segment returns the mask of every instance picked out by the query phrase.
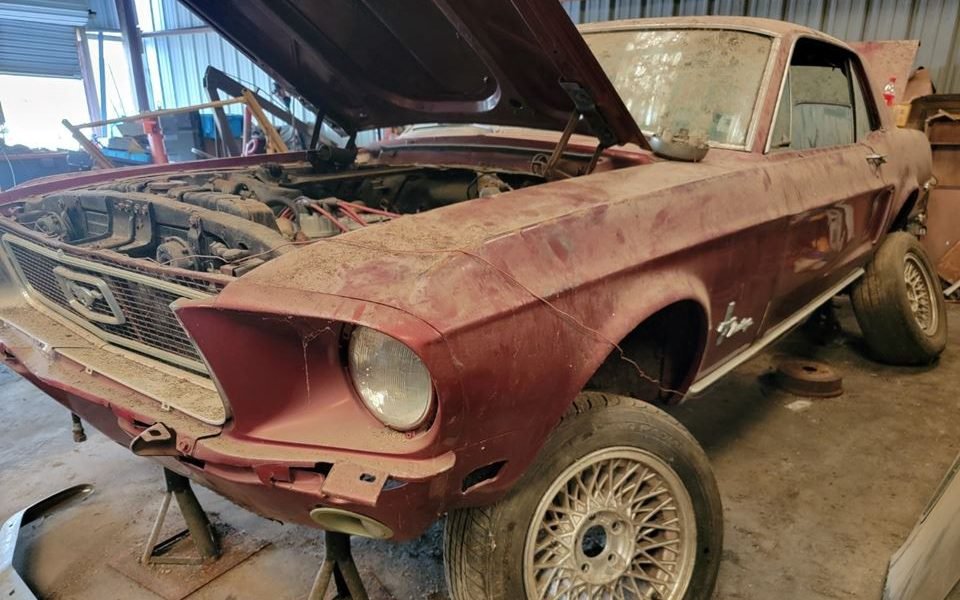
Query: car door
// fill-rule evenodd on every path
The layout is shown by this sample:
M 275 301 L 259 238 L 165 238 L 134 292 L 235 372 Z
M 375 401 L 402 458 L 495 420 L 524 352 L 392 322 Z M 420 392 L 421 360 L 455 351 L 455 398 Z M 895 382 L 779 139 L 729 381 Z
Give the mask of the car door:
M 796 42 L 771 132 L 768 155 L 787 170 L 787 195 L 791 201 L 785 247 L 773 298 L 764 326 L 764 330 L 787 320 L 849 277 L 865 262 L 890 204 L 893 189 L 884 176 L 883 161 L 888 149 L 862 66 L 854 54 L 843 48 L 818 40 L 802 38 Z

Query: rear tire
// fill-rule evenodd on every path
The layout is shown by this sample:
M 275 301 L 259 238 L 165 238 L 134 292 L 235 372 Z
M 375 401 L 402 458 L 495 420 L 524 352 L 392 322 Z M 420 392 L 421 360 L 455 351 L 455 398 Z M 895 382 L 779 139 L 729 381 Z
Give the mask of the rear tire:
M 917 365 L 928 364 L 936 360 L 945 348 L 947 341 L 947 322 L 946 305 L 936 271 L 919 241 L 913 235 L 903 232 L 896 232 L 889 235 L 881 244 L 863 276 L 852 288 L 851 297 L 855 313 L 866 343 L 872 355 L 882 362 L 897 365 Z
M 711 596 L 718 570 L 722 544 L 722 510 L 718 490 L 707 458 L 698 444 L 678 422 L 655 407 L 632 398 L 591 392 L 580 394 L 535 461 L 505 499 L 492 506 L 455 511 L 447 518 L 444 546 L 447 581 L 453 600 L 519 600 L 525 598 L 578 598 L 571 588 L 584 590 L 584 597 L 607 597 L 602 591 L 619 591 L 611 597 L 643 598 L 647 588 L 659 589 L 662 600 L 706 600 Z

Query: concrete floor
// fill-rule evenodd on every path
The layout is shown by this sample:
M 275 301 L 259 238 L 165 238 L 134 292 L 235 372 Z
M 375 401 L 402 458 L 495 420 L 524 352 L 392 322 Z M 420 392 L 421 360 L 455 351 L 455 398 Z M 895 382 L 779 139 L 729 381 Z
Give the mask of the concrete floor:
M 720 600 L 781 598 L 826 599 L 879 599 L 888 558 L 904 539 L 960 447 L 960 345 L 960 330 L 953 328 L 950 347 L 936 368 L 890 368 L 863 358 L 858 331 L 846 304 L 840 305 L 844 334 L 825 346 L 813 345 L 798 331 L 706 392 L 674 411 L 702 443 L 713 460 L 725 506 L 726 541 L 716 598 Z M 0 518 L 65 485 L 89 481 L 98 488 L 90 499 L 25 530 L 18 560 L 22 573 L 42 598 L 81 599 L 158 598 L 104 564 L 118 553 L 132 557 L 145 537 L 160 500 L 160 470 L 149 461 L 135 457 L 92 430 L 86 444 L 73 444 L 66 411 L 5 369 L 0 374 Z M 204 490 L 200 499 L 217 519 L 272 544 L 193 595 L 190 600 L 304 599 L 322 552 L 322 533 L 301 528 L 280 526 L 257 517 Z M 420 540 L 401 545 L 359 541 L 355 546 L 361 570 L 371 578 L 372 598 L 446 598 L 441 565 L 440 528 L 436 526 Z M 757 378 L 784 356 L 800 356 L 827 361 L 844 374 L 846 393 L 837 399 L 804 401 L 764 387 Z M 173 567 L 170 577 L 184 577 L 189 568 Z M 951 321 L 958 323 L 960 307 L 950 306 Z

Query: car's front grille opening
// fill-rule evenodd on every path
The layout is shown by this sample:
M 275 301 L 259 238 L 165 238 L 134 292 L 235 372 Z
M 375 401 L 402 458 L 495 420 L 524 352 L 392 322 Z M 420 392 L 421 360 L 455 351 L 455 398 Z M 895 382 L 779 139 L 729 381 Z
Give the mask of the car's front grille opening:
M 66 259 L 54 251 L 8 235 L 4 236 L 4 246 L 29 291 L 57 308 L 60 312 L 95 332 L 102 333 L 107 340 L 176 365 L 185 366 L 200 372 L 204 370 L 202 358 L 170 308 L 171 303 L 182 298 L 198 298 L 208 294 L 198 290 L 199 280 L 189 287 L 183 285 L 179 278 L 149 277 L 134 271 L 119 271 L 111 265 L 101 269 L 99 264 L 70 257 Z M 77 307 L 77 298 L 68 296 L 71 281 L 81 282 L 79 293 L 87 296 L 85 306 Z M 65 291 L 63 268 L 68 274 Z M 212 283 L 201 282 L 209 290 Z

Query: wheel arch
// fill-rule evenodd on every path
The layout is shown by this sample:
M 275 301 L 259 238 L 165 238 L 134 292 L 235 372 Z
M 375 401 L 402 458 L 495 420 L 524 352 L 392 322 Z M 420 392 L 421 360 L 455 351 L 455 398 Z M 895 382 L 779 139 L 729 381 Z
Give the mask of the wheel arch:
M 694 380 L 703 360 L 709 335 L 710 308 L 706 286 L 696 273 L 671 265 L 671 267 L 626 275 L 605 283 L 603 293 L 598 293 L 596 288 L 581 290 L 592 307 L 602 305 L 608 315 L 602 322 L 578 327 L 578 337 L 582 343 L 576 350 L 578 356 L 569 363 L 577 368 L 562 382 L 563 392 L 545 397 L 537 418 L 496 438 L 482 440 L 459 454 L 452 480 L 465 481 L 478 467 L 495 466 L 495 474 L 474 485 L 473 478 L 448 500 L 448 507 L 456 508 L 486 504 L 499 500 L 523 474 L 541 451 L 544 444 L 581 393 L 587 391 L 626 396 L 655 405 L 680 401 Z M 653 384 L 651 395 L 630 387 L 644 381 L 631 376 L 638 375 L 635 363 L 639 363 L 645 372 L 655 368 L 648 365 L 644 369 L 642 353 L 652 347 L 645 343 L 660 324 L 672 324 L 677 317 L 687 324 L 685 337 L 673 335 L 669 339 L 686 341 L 681 359 L 668 364 L 670 388 L 677 393 L 658 395 L 659 386 Z M 621 359 L 619 348 L 623 348 L 629 361 Z M 657 363 L 655 380 L 664 365 Z M 667 357 L 676 358 L 677 354 L 668 353 Z
M 613 348 L 596 367 L 584 385 L 585 390 L 597 391 L 618 394 L 652 402 L 675 403 L 680 401 L 694 379 L 704 354 L 709 324 L 708 312 L 699 300 L 686 298 L 672 301 L 650 312 L 619 338 L 617 347 Z
M 680 401 L 694 380 L 705 355 L 711 320 L 711 305 L 709 291 L 697 269 L 688 262 L 668 261 L 650 269 L 624 277 L 611 286 L 610 316 L 597 331 L 607 343 L 594 345 L 585 357 L 571 392 L 596 391 L 628 396 L 652 402 L 675 403 Z M 639 370 L 651 377 L 644 379 Z M 665 385 L 658 385 L 660 379 L 664 379 Z M 555 408 L 563 411 L 568 407 L 564 406 Z
M 909 222 L 910 217 L 917 205 L 920 197 L 920 190 L 919 186 L 911 186 L 910 190 L 906 195 L 902 203 L 899 204 L 899 208 L 895 216 L 889 225 L 888 232 L 904 230 Z

